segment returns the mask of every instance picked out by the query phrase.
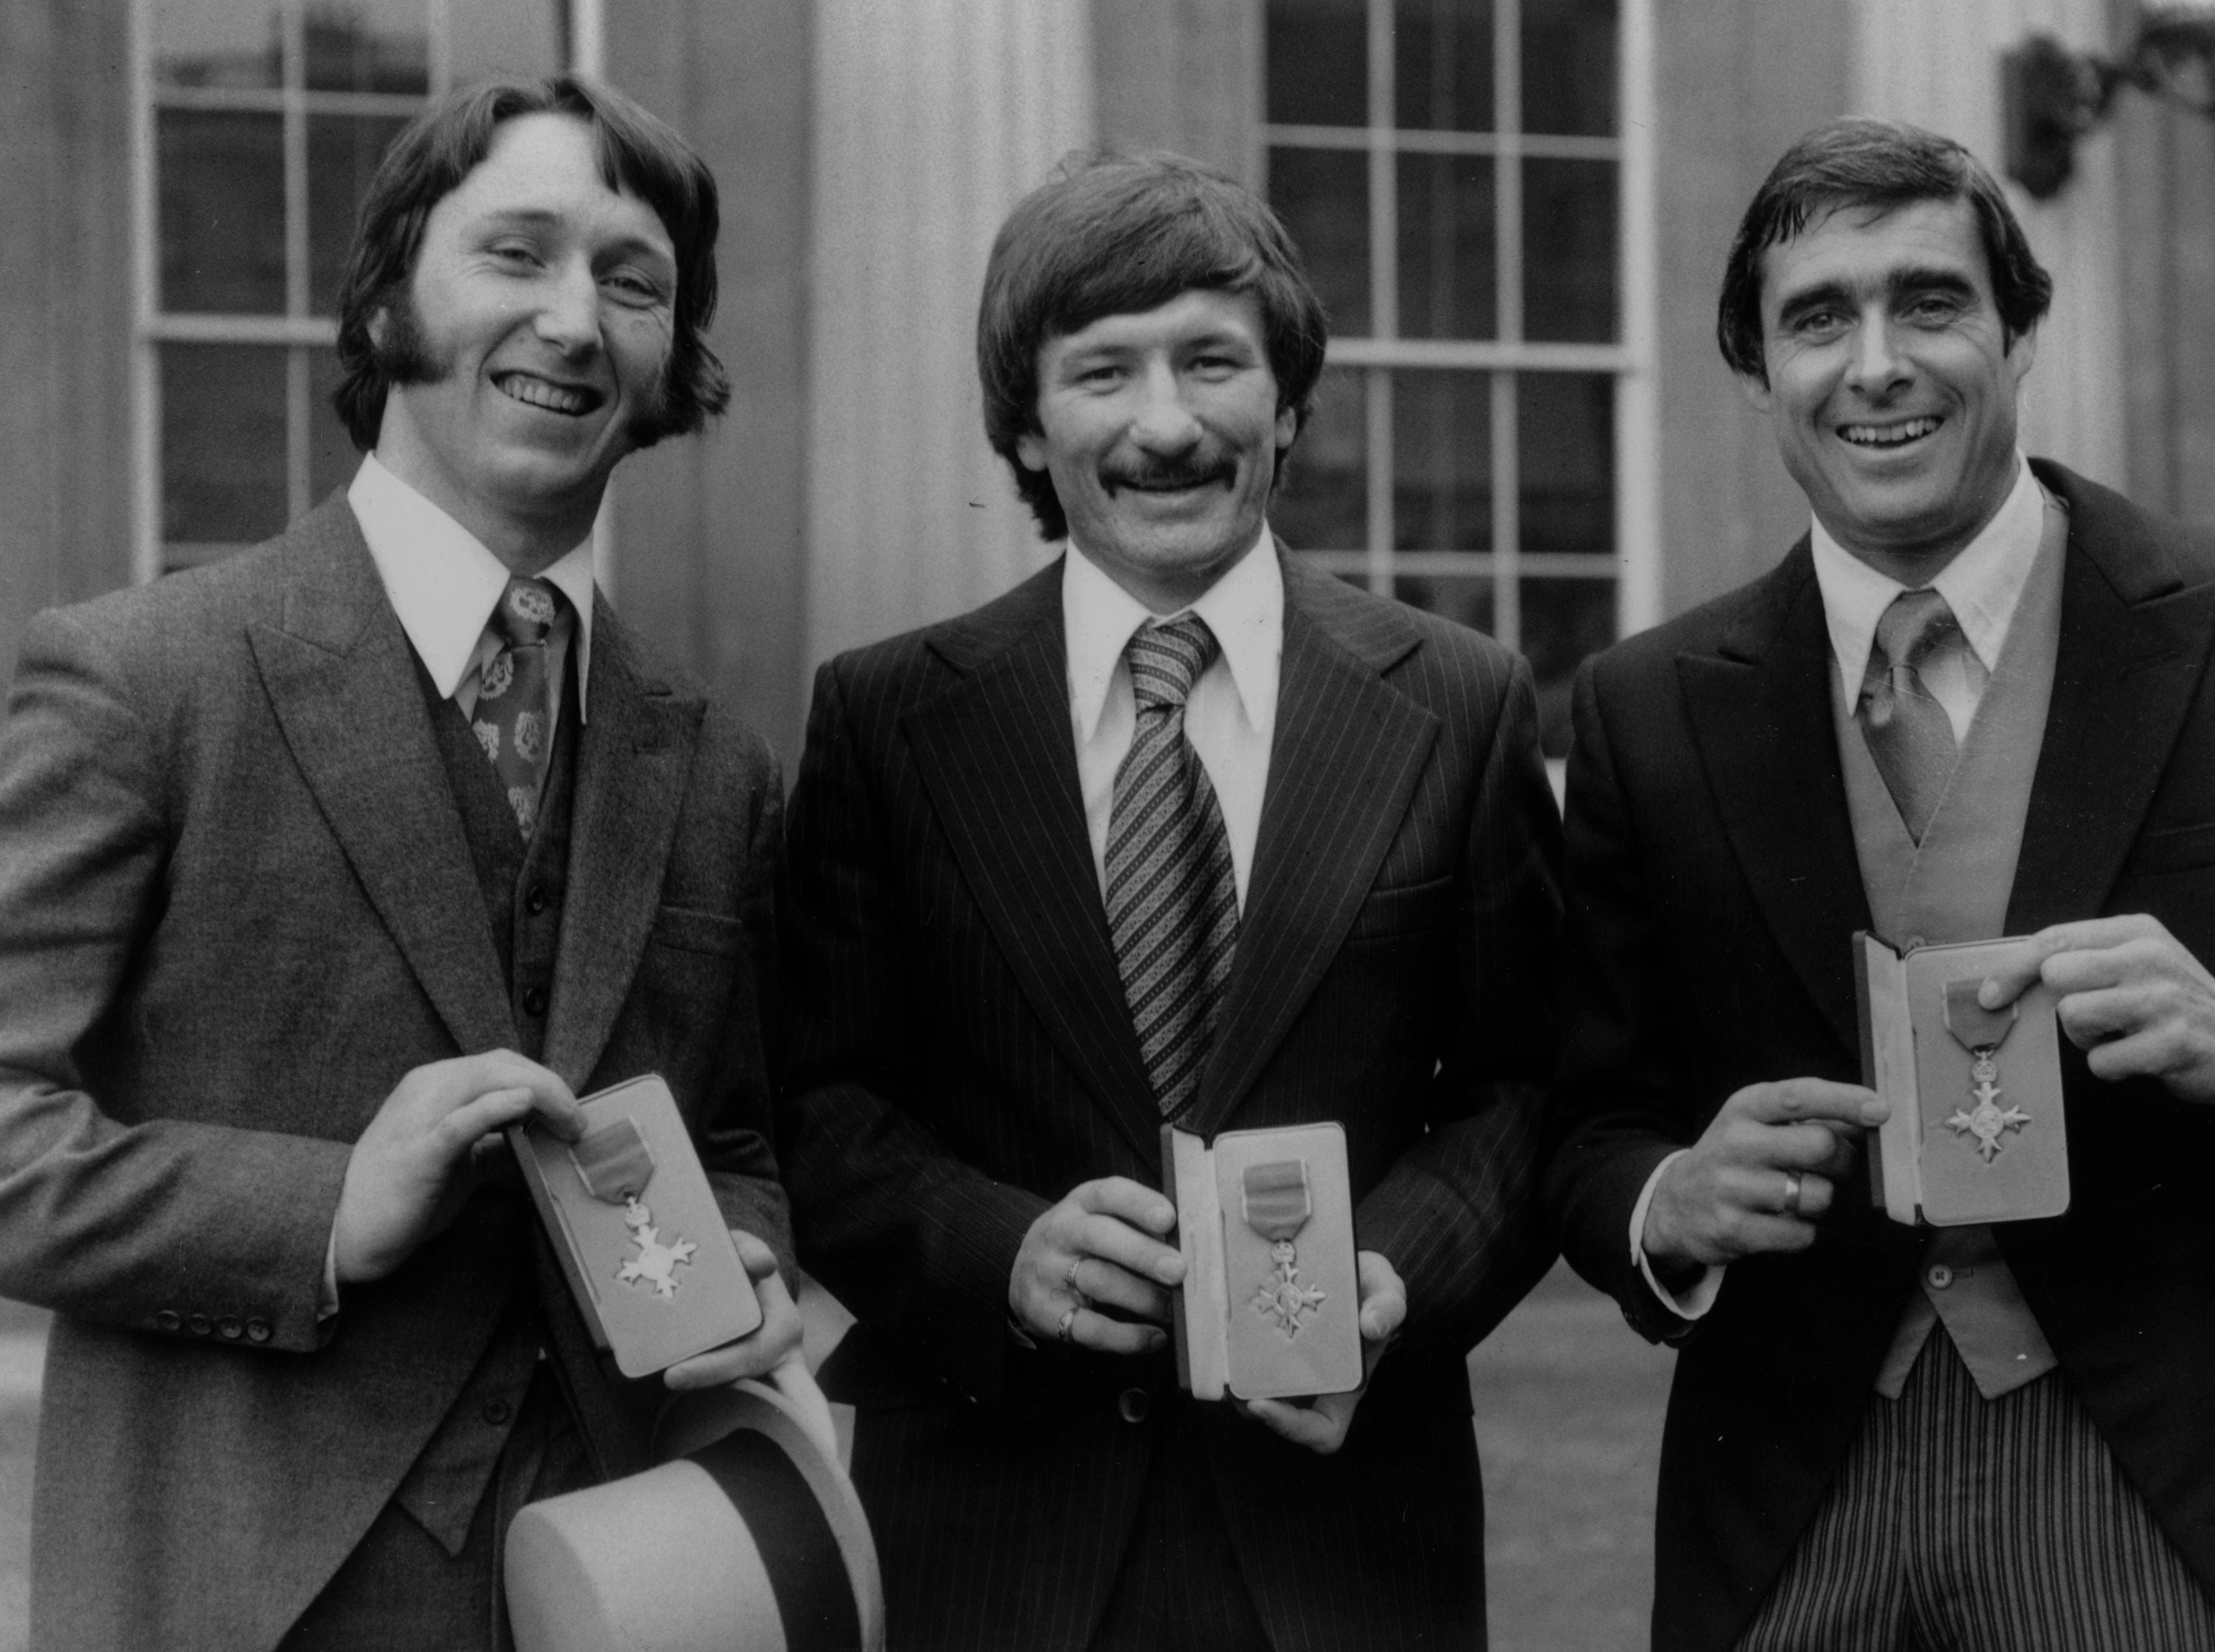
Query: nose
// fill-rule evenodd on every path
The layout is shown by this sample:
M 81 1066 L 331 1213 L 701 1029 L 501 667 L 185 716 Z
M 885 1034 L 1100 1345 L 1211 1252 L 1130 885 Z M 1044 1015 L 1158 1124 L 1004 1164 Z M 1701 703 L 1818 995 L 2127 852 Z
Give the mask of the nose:
M 1179 375 L 1167 360 L 1150 362 L 1136 384 L 1137 399 L 1131 426 L 1133 440 L 1150 453 L 1169 455 L 1187 451 L 1199 441 L 1202 431 L 1187 402 Z
M 564 263 L 547 274 L 533 323 L 537 335 L 570 358 L 591 354 L 600 344 L 599 298 L 597 279 L 587 263 L 580 259 Z
M 1907 364 L 1897 348 L 1890 318 L 1881 306 L 1874 305 L 1864 310 L 1857 324 L 1848 374 L 1851 387 L 1870 396 L 1881 395 L 1899 385 L 1907 376 Z

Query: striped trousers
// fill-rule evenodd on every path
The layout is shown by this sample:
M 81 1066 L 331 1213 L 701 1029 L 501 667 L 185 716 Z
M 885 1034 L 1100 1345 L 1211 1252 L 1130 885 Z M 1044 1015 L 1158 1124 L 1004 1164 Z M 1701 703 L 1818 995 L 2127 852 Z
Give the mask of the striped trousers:
M 1739 1647 L 1747 1652 L 2215 1652 L 2215 1611 L 2056 1371 L 1991 1402 L 1983 1398 L 1942 1330 L 1933 1330 L 1898 1402 L 1873 1396 L 1839 1473 Z

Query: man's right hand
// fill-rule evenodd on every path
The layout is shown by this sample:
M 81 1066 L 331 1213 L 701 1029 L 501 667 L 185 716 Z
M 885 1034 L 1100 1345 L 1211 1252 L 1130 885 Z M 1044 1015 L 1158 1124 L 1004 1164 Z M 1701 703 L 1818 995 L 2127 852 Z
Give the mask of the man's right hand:
M 1656 1268 L 1720 1265 L 1753 1253 L 1796 1251 L 1813 1243 L 1813 1221 L 1832 1204 L 1835 1183 L 1850 1170 L 1856 1159 L 1855 1133 L 1885 1121 L 1889 1108 L 1874 1092 L 1863 1087 L 1808 1078 L 1749 1085 L 1727 1099 L 1696 1145 L 1666 1167 L 1648 1205 L 1641 1241 Z
M 536 1113 L 561 1137 L 574 1140 L 583 1126 L 568 1084 L 549 1070 L 511 1051 L 500 1050 L 425 1065 L 408 1072 L 379 1108 L 352 1151 L 334 1224 L 334 1262 L 340 1285 L 358 1284 L 386 1276 L 453 1219 L 476 1186 L 479 1150 L 500 1151 L 497 1132 Z
M 1111 1177 L 1084 1182 L 1037 1219 L 1028 1231 L 1012 1270 L 1009 1294 L 1011 1314 L 1030 1336 L 1042 1342 L 1058 1340 L 1106 1352 L 1132 1355 L 1164 1346 L 1169 1308 L 1168 1289 L 1181 1283 L 1185 1268 L 1179 1250 L 1161 1241 L 1175 1225 L 1175 1207 L 1160 1193 L 1126 1178 Z M 1094 1310 L 1095 1302 L 1154 1323 L 1132 1323 Z

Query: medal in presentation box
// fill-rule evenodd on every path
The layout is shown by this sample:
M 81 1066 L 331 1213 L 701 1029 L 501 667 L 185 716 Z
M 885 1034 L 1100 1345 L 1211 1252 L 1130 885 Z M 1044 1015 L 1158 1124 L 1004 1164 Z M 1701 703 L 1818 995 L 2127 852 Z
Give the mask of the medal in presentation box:
M 586 1133 L 574 1143 L 564 1141 L 537 1122 L 508 1129 L 507 1136 L 592 1339 L 628 1377 L 643 1377 L 749 1334 L 761 1323 L 762 1311 L 673 1097 L 661 1078 L 647 1075 L 580 1100 Z
M 2070 1204 L 2071 1188 L 2054 995 L 2039 981 L 2004 1010 L 1985 1010 L 1977 1000 L 1981 984 L 1997 969 L 2024 960 L 2030 943 L 2021 937 L 1898 950 L 1874 936 L 1857 931 L 1854 940 L 1863 1083 L 1890 1103 L 1890 1115 L 1868 1148 L 1872 1199 L 1894 1221 L 1948 1227 L 2060 1215 Z
M 1180 1385 L 1202 1400 L 1295 1397 L 1352 1391 L 1364 1380 L 1353 1213 L 1344 1133 L 1336 1122 L 1224 1133 L 1212 1145 L 1170 1124 L 1162 1130 L 1164 1186 L 1178 1208 L 1178 1243 L 1186 1264 L 1185 1283 L 1174 1294 L 1172 1323 Z

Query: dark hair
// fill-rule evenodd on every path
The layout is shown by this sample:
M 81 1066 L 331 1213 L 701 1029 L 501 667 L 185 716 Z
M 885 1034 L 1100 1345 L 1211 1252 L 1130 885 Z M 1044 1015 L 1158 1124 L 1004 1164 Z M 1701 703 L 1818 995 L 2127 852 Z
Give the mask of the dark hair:
M 536 82 L 495 81 L 455 92 L 417 117 L 387 149 L 362 203 L 338 303 L 337 352 L 341 376 L 332 402 L 358 448 L 367 451 L 377 439 L 388 391 L 421 358 L 408 296 L 425 229 L 433 207 L 485 159 L 500 125 L 529 114 L 561 114 L 584 120 L 593 132 L 601 176 L 610 188 L 628 190 L 656 211 L 672 242 L 678 272 L 672 350 L 657 405 L 630 432 L 638 446 L 694 430 L 727 405 L 730 391 L 726 371 L 703 336 L 716 306 L 717 286 L 714 252 L 719 225 L 718 191 L 708 167 L 672 129 L 621 92 L 565 74 Z M 371 321 L 383 310 L 391 315 L 384 348 L 371 340 Z
M 1885 212 L 1920 200 L 1968 200 L 1975 216 L 2007 347 L 2031 329 L 2046 313 L 2052 297 L 2052 279 L 2040 266 L 1996 180 L 1965 148 L 1948 138 L 1903 123 L 1853 117 L 1834 121 L 1803 135 L 1776 164 L 1746 212 L 1730 249 L 1718 306 L 1717 335 L 1721 353 L 1733 372 L 1767 383 L 1760 304 L 1765 254 L 1770 248 L 1800 235 L 1815 218 L 1843 207 L 1866 207 Z
M 1324 315 L 1289 234 L 1264 201 L 1221 173 L 1181 156 L 1153 154 L 1071 158 L 1053 178 L 1019 202 L 998 232 L 988 264 L 979 313 L 977 346 L 987 439 L 1014 470 L 1016 485 L 1047 540 L 1065 537 L 1067 521 L 1048 475 L 1022 466 L 1015 451 L 1019 436 L 1039 433 L 1039 354 L 1047 340 L 1077 331 L 1107 316 L 1150 310 L 1194 288 L 1250 294 L 1260 310 L 1265 348 L 1283 407 L 1304 425 L 1323 361 L 1328 333 Z

